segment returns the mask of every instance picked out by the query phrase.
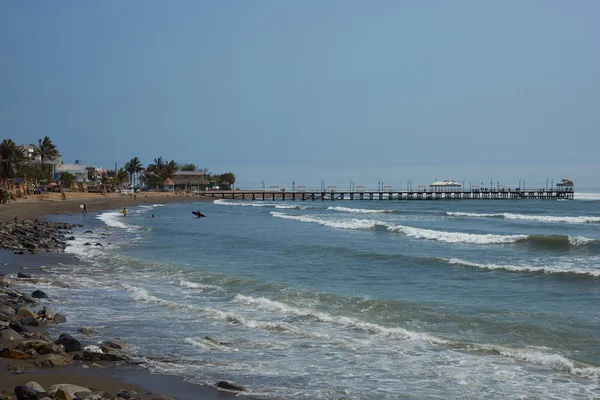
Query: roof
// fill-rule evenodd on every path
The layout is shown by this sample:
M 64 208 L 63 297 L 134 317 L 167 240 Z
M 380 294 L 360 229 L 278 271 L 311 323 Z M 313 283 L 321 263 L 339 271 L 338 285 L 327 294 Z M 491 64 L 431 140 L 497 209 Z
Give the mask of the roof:
M 174 183 L 171 179 L 167 177 L 163 182 L 162 184 L 166 186 L 173 186 L 174 184 Z
M 564 178 L 556 185 L 559 186 L 572 186 L 574 185 L 572 181 L 566 178 Z
M 431 183 L 430 186 L 461 186 L 461 184 L 455 181 L 438 181 Z
M 202 171 L 175 171 L 177 172 L 173 173 L 173 176 L 195 176 L 200 175 L 204 176 L 204 172 Z

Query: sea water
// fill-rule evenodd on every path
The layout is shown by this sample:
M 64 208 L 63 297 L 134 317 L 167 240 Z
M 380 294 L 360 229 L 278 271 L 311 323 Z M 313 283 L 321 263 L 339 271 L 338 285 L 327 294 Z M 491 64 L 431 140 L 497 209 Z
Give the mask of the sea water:
M 580 399 L 600 398 L 600 194 L 584 194 L 572 201 L 525 200 L 373 201 L 250 201 L 231 200 L 163 205 L 141 204 L 125 216 L 113 211 L 71 217 L 71 222 L 84 222 L 67 251 L 81 260 L 47 267 L 48 273 L 73 286 L 69 289 L 51 288 L 59 302 L 53 306 L 69 314 L 69 324 L 62 330 L 91 325 L 105 337 L 120 337 L 129 342 L 151 371 L 182 376 L 188 381 L 209 386 L 222 379 L 245 386 L 252 397 L 297 399 L 498 398 Z M 196 218 L 190 211 L 200 210 L 207 218 Z

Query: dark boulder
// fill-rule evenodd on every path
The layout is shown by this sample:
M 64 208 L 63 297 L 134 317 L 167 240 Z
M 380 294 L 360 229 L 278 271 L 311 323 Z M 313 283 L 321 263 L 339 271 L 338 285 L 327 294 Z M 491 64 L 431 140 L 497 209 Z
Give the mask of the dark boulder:
M 38 399 L 38 395 L 42 393 L 34 389 L 30 388 L 26 386 L 18 386 L 14 389 L 17 400 L 36 400 Z M 44 396 L 40 396 L 40 398 L 42 397 Z
M 124 399 L 131 399 L 131 394 L 129 391 L 125 390 L 122 390 L 117 393 L 117 398 Z
M 32 297 L 42 299 L 47 299 L 49 298 L 47 294 L 44 292 L 40 290 L 35 290 L 31 295 Z
M 80 351 L 82 350 L 81 343 L 70 335 L 68 334 L 61 334 L 59 338 L 54 343 L 58 345 L 62 345 L 65 349 L 66 352 L 73 352 Z
M 66 239 L 70 241 L 76 240 L 75 239 L 75 237 L 73 236 L 71 236 Z
M 53 323 L 58 324 L 62 323 L 66 323 L 67 322 L 67 318 L 63 315 L 58 313 L 56 313 L 53 320 Z
M 9 327 L 13 330 L 18 333 L 28 332 L 29 331 L 18 322 L 11 322 L 9 325 Z
M 98 246 L 103 247 L 103 245 L 102 244 L 98 242 L 98 243 L 95 244 L 95 246 Z
M 32 277 L 31 275 L 26 273 L 20 272 L 17 275 L 18 278 L 23 278 L 27 279 Z
M 227 390 L 240 391 L 244 391 L 245 389 L 244 387 L 233 384 L 226 381 L 220 381 L 215 385 L 219 388 Z
M 91 246 L 91 243 L 90 242 L 86 242 L 85 244 L 84 242 L 84 246 Z
M 20 320 L 19 323 L 23 326 L 39 326 L 39 321 L 36 319 L 32 317 L 28 317 Z

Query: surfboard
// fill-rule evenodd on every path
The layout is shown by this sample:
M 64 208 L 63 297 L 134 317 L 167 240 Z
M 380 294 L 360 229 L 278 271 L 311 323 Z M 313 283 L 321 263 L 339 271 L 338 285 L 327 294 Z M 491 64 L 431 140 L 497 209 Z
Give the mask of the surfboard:
M 191 213 L 199 217 L 206 217 L 205 215 L 196 211 L 194 211 Z
M 84 209 L 84 205 L 82 203 L 80 206 L 81 209 Z
M 119 213 L 123 214 L 129 212 L 129 211 L 130 210 L 127 209 L 119 211 Z

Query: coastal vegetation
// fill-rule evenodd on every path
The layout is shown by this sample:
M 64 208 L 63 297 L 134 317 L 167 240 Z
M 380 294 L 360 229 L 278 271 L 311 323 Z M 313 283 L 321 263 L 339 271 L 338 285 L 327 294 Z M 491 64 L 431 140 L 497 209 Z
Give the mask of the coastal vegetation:
M 207 168 L 201 168 L 192 163 L 179 163 L 174 160 L 167 160 L 161 156 L 157 157 L 146 168 L 140 157 L 134 156 L 121 168 L 117 170 L 107 170 L 98 175 L 98 182 L 106 189 L 113 190 L 127 183 L 131 187 L 146 187 L 152 189 L 163 189 L 165 181 L 171 180 L 178 171 L 187 172 L 196 172 L 203 177 L 207 187 L 218 186 L 225 189 L 231 188 L 235 183 L 236 178 L 233 172 L 218 174 L 211 173 Z M 62 164 L 61 155 L 58 148 L 47 135 L 43 138 L 38 139 L 38 143 L 26 146 L 18 145 L 10 138 L 4 139 L 0 144 L 0 178 L 16 182 L 24 180 L 36 183 L 54 181 L 52 164 Z M 63 187 L 70 187 L 81 178 L 69 172 L 61 172 L 58 179 Z

